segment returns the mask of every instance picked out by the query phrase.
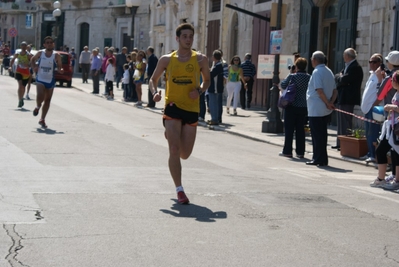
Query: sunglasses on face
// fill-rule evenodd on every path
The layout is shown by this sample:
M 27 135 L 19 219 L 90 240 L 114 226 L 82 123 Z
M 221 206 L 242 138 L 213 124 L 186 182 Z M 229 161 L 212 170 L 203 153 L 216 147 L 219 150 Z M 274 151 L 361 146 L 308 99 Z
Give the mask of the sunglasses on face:
M 379 62 L 376 61 L 369 61 L 369 64 L 375 64 Z

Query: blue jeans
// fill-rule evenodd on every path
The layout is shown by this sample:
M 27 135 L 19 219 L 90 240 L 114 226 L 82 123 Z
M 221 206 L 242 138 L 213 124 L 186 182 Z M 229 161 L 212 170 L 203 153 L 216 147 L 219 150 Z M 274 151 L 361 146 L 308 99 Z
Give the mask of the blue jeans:
M 209 93 L 209 107 L 212 121 L 219 122 L 221 114 L 219 114 L 220 112 L 220 108 L 219 106 L 220 102 L 221 94 L 217 93 Z
M 380 125 L 380 124 L 371 123 L 366 121 L 365 124 L 366 137 L 367 139 L 368 151 L 367 156 L 373 158 L 375 158 L 375 147 L 373 144 L 373 142 L 377 142 L 377 139 L 379 135 L 381 126 Z M 364 116 L 368 119 L 373 119 L 372 113 L 372 109 Z
M 203 118 L 204 119 L 205 119 L 206 109 L 205 97 L 205 93 L 202 93 L 200 96 L 200 100 L 199 98 L 200 104 L 200 108 L 199 117 Z

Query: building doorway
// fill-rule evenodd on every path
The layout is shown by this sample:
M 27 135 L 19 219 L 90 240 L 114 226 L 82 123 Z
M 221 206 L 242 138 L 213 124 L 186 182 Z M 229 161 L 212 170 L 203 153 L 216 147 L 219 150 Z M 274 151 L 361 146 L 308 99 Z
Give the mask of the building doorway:
M 86 46 L 88 46 L 90 50 L 89 41 L 90 25 L 87 23 L 82 23 L 80 26 L 80 41 L 78 49 L 78 55 L 80 56 L 81 51 L 83 51 L 83 47 Z M 81 70 L 81 69 L 80 66 L 78 71 L 80 74 Z
M 335 59 L 336 55 L 336 44 L 337 28 L 338 6 L 338 0 L 330 0 L 324 8 L 322 26 L 323 24 L 322 43 L 322 48 L 327 58 L 327 66 L 332 70 L 334 70 Z

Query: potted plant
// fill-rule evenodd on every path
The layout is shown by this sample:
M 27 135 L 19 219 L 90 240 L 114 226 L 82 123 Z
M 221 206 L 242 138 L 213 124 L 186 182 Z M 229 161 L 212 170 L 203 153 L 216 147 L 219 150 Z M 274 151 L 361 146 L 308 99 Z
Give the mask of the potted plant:
M 367 140 L 365 136 L 365 132 L 364 128 L 360 127 L 357 127 L 353 129 L 348 129 L 349 133 L 348 135 L 339 135 L 338 138 L 340 141 L 340 150 L 341 156 L 356 158 L 358 159 L 368 153 Z

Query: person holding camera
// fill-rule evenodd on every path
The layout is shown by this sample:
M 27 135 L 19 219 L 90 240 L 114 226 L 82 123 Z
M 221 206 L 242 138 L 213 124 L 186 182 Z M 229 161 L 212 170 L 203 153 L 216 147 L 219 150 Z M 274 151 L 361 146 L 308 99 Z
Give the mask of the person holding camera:
M 310 77 L 310 76 L 306 71 L 308 61 L 304 58 L 299 57 L 290 69 L 296 71 L 289 75 L 285 80 L 281 82 L 281 88 L 286 89 L 290 83 L 295 83 L 296 89 L 295 97 L 293 102 L 284 109 L 284 129 L 285 135 L 283 151 L 278 155 L 292 158 L 292 150 L 293 136 L 295 131 L 295 139 L 296 143 L 295 147 L 297 158 L 304 158 L 305 148 L 305 131 L 304 126 L 306 122 L 307 114 L 307 107 L 306 94 Z

